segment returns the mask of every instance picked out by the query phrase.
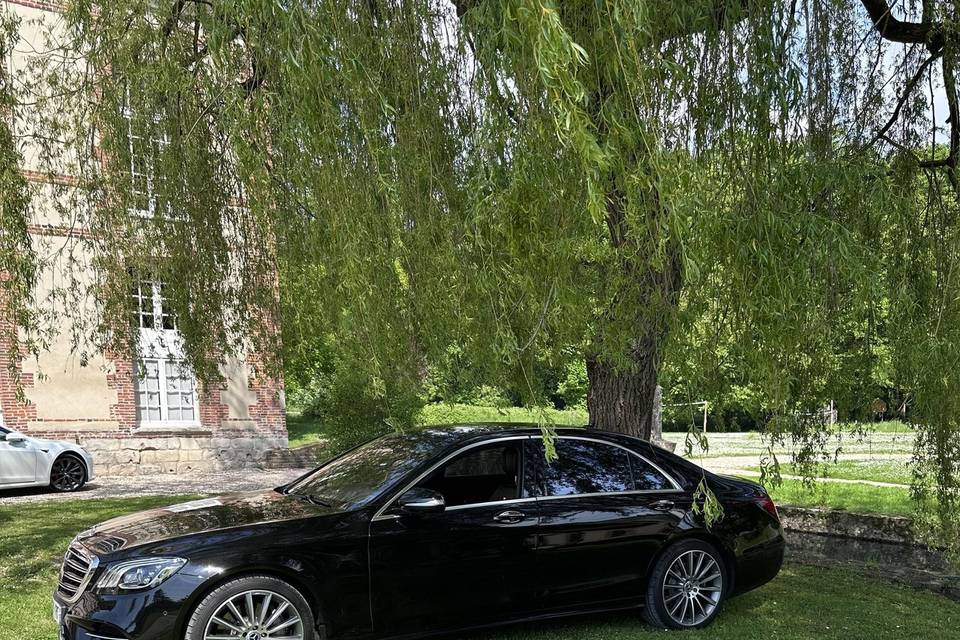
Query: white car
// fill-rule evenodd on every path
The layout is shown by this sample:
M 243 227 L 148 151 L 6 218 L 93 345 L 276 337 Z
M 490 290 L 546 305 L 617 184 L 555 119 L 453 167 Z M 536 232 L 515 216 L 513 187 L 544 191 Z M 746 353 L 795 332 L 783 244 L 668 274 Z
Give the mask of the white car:
M 86 482 L 94 478 L 93 460 L 89 453 L 79 446 L 68 442 L 44 440 L 30 437 L 0 426 L 0 489 L 17 488 L 37 486 L 48 486 L 57 491 L 66 492 L 79 490 Z

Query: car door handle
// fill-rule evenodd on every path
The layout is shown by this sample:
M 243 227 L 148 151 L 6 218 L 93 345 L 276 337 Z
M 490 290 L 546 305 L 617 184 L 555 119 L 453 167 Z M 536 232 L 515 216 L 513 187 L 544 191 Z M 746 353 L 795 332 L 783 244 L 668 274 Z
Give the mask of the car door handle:
M 650 504 L 651 508 L 656 510 L 667 511 L 672 510 L 675 506 L 675 502 L 668 500 L 660 500 Z
M 493 520 L 499 523 L 510 524 L 515 524 L 523 521 L 525 517 L 525 513 L 515 510 L 507 510 L 494 516 Z

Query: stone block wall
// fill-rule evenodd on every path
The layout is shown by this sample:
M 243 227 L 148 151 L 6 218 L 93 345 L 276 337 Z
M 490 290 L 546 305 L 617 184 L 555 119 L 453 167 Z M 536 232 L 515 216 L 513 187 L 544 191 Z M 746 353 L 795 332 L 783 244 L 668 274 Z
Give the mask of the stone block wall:
M 181 434 L 158 434 L 147 437 L 141 435 L 126 437 L 97 437 L 83 439 L 81 443 L 93 456 L 97 475 L 123 475 L 186 474 L 261 467 L 268 451 L 287 448 L 287 436 L 250 434 L 227 435 L 207 432 L 187 435 Z

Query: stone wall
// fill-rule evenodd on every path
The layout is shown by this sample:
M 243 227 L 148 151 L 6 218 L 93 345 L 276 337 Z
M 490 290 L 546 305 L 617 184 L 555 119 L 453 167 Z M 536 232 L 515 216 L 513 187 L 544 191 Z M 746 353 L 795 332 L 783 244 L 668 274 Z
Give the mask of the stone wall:
M 268 451 L 287 448 L 287 439 L 285 435 L 238 434 L 234 435 L 207 432 L 188 435 L 178 433 L 142 435 L 129 437 L 87 438 L 80 439 L 80 443 L 93 455 L 97 475 L 132 475 L 177 474 L 218 471 L 260 467 Z
M 883 579 L 933 591 L 960 602 L 960 574 L 941 550 L 916 543 L 910 518 L 858 514 L 831 510 L 785 507 L 779 509 L 788 542 L 787 556 L 790 561 L 811 565 L 843 568 Z

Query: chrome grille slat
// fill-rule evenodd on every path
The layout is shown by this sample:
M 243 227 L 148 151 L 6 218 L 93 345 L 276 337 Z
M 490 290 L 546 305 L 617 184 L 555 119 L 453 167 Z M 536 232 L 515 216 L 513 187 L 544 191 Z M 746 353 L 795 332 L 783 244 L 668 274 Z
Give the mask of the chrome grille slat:
M 64 568 L 63 567 L 61 575 L 63 577 L 68 577 L 72 579 L 78 583 L 82 582 L 86 572 L 81 573 Z
M 92 575 L 98 564 L 98 559 L 87 551 L 75 540 L 71 544 L 64 556 L 64 560 L 60 571 L 58 583 L 58 593 L 69 602 L 77 600 L 85 589 Z
M 81 573 L 85 573 L 87 569 L 87 566 L 73 559 L 68 555 L 65 559 L 65 564 L 72 568 L 81 572 Z

